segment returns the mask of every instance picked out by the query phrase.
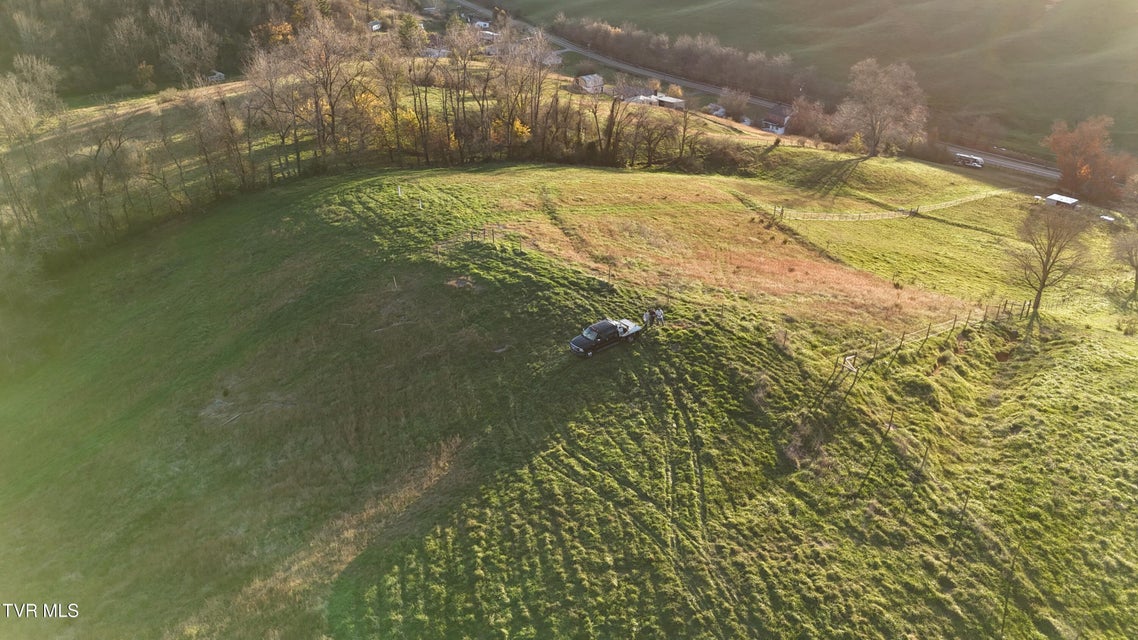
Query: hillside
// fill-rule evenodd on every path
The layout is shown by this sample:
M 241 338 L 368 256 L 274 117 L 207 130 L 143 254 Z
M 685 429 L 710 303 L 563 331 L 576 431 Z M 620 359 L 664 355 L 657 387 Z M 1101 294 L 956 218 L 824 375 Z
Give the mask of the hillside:
M 757 179 L 542 166 L 486 165 L 475 169 L 371 172 L 287 183 L 154 228 L 51 280 L 53 294 L 32 306 L 0 308 L 8 342 L 0 385 L 0 514 L 0 592 L 31 602 L 76 602 L 81 615 L 72 621 L 0 619 L 3 637 L 657 637 L 1048 637 L 1131 637 L 1138 626 L 1135 421 L 1138 346 L 1114 327 L 1122 317 L 1101 293 L 1128 276 L 1114 268 L 1064 292 L 1039 343 L 1017 349 L 1015 323 L 976 323 L 990 303 L 1016 299 L 996 264 L 1031 197 L 967 171 L 783 147 L 768 153 Z M 604 315 L 635 317 L 650 304 L 667 308 L 667 326 L 585 361 L 571 358 L 564 343 L 587 323 Z M 774 221 L 769 210 L 872 213 L 972 198 L 924 216 L 853 222 Z M 836 358 L 859 352 L 864 374 L 828 387 Z
M 1053 120 L 1064 119 L 1073 122 L 1104 112 L 1116 119 L 1115 140 L 1121 147 L 1138 150 L 1138 14 L 1126 0 L 1031 0 L 932 2 L 900 2 L 896 0 L 732 0 L 700 3 L 636 0 L 609 2 L 582 0 L 552 4 L 535 0 L 511 0 L 502 4 L 528 20 L 550 23 L 558 13 L 604 20 L 615 26 L 630 23 L 642 28 L 675 36 L 705 33 L 716 36 L 723 44 L 746 51 L 790 54 L 800 68 L 814 67 L 823 80 L 844 85 L 851 65 L 870 56 L 885 62 L 907 61 L 915 70 L 934 110 L 961 115 L 966 123 L 981 115 L 996 118 L 1007 128 L 1010 140 L 1028 152 L 1039 153 L 1037 141 L 1047 134 Z

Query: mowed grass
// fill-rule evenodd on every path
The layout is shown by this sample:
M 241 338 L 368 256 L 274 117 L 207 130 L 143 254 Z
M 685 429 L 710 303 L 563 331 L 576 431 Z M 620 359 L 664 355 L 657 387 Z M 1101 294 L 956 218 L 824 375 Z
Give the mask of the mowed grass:
M 165 225 L 54 281 L 58 294 L 39 310 L 6 310 L 23 334 L 38 335 L 0 382 L 0 514 L 0 591 L 31 602 L 77 602 L 82 615 L 72 622 L 3 620 L 3 637 L 487 637 L 975 637 L 996 635 L 1008 596 L 1007 637 L 1124 636 L 1136 625 L 1133 421 L 1135 346 L 1118 332 L 1072 329 L 1012 358 L 1013 343 L 997 331 L 940 336 L 868 374 L 843 405 L 819 390 L 838 347 L 923 324 L 971 301 L 967 289 L 928 284 L 939 293 L 854 269 L 866 238 L 848 238 L 824 248 L 846 265 L 817 257 L 824 241 L 802 226 L 793 237 L 765 221 L 763 206 L 796 197 L 805 207 L 887 206 L 921 191 L 917 186 L 888 187 L 878 173 L 904 172 L 904 162 L 869 160 L 821 196 L 795 190 L 787 166 L 821 160 L 794 149 L 760 178 L 697 177 L 559 167 L 490 167 L 461 171 L 395 172 L 297 183 Z M 668 326 L 584 362 L 568 357 L 565 340 L 598 316 L 634 317 L 656 303 L 667 306 Z M 908 162 L 931 203 L 993 189 L 968 177 Z M 905 239 L 919 239 L 935 220 L 903 219 Z M 880 426 L 893 409 L 897 425 L 879 456 Z M 1018 201 L 999 195 L 993 208 L 1014 216 Z M 973 227 L 984 221 L 971 202 L 959 216 Z
M 954 2 L 897 2 L 893 0 L 725 0 L 694 2 L 631 0 L 619 3 L 579 0 L 551 4 L 534 0 L 513 0 L 504 5 L 528 19 L 551 22 L 559 11 L 570 17 L 598 18 L 617 26 L 627 23 L 673 36 L 709 33 L 725 44 L 742 50 L 791 55 L 799 67 L 814 67 L 823 80 L 844 86 L 850 66 L 870 56 L 885 62 L 907 61 L 914 69 L 934 108 L 973 116 L 982 114 L 997 117 L 1008 127 L 1008 140 L 1030 153 L 1041 153 L 1036 142 L 1048 133 L 1052 120 L 1065 119 L 1072 122 L 1103 112 L 1116 118 L 1115 140 L 1130 149 L 1138 147 L 1138 100 L 1138 15 L 1127 0 L 1009 0 L 997 3 L 977 0 Z

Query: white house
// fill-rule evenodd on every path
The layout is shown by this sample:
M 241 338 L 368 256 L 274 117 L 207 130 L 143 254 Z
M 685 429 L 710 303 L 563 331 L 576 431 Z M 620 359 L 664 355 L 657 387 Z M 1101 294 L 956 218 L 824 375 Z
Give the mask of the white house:
M 590 74 L 577 77 L 574 81 L 574 85 L 583 92 L 589 94 L 598 94 L 603 92 L 604 88 L 604 78 L 598 74 Z
M 780 135 L 784 135 L 787 126 L 794 113 L 793 106 L 778 104 L 766 114 L 760 124 L 761 129 Z
M 476 21 L 474 24 L 475 27 L 482 30 L 489 30 L 491 27 L 491 23 L 487 21 Z

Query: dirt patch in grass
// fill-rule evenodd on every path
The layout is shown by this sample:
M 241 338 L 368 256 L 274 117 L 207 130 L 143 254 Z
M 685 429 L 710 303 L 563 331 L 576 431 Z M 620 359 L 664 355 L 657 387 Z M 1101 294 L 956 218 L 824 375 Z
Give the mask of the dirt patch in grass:
M 686 207 L 647 206 L 611 216 L 568 211 L 562 212 L 563 221 L 581 241 L 572 243 L 558 227 L 537 218 L 512 223 L 509 228 L 521 238 L 522 245 L 581 265 L 612 280 L 649 288 L 686 289 L 693 285 L 753 297 L 807 319 L 843 319 L 885 326 L 912 326 L 929 319 L 941 320 L 960 304 L 956 299 L 911 287 L 899 290 L 885 279 L 823 259 L 780 232 L 727 207 L 708 207 L 697 213 Z

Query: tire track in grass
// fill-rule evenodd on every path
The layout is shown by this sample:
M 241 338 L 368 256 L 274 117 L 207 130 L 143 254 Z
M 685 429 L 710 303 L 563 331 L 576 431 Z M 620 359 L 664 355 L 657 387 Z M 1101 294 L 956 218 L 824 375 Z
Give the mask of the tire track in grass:
M 693 612 L 713 610 L 713 604 L 703 592 L 686 577 L 688 573 L 680 563 L 677 554 L 657 531 L 639 518 L 629 509 L 615 508 L 621 519 L 648 540 L 654 543 L 657 548 L 664 553 L 673 572 L 683 589 L 689 609 Z M 555 461 L 554 457 L 546 455 L 542 460 L 549 471 L 558 474 L 566 481 L 580 488 L 602 502 L 619 507 L 620 502 L 604 495 L 586 478 L 584 473 L 566 462 Z M 562 446 L 558 444 L 557 451 L 572 457 Z M 715 629 L 716 637 L 727 638 L 721 631 Z M 566 547 L 567 541 L 562 540 L 562 547 Z
M 668 554 L 673 570 L 680 576 L 684 575 L 683 566 L 676 563 L 687 553 L 703 567 L 705 574 L 701 580 L 734 605 L 738 605 L 742 600 L 727 580 L 709 552 L 705 532 L 695 532 L 672 517 L 668 517 L 669 537 L 667 541 L 658 533 L 652 531 L 650 526 L 633 515 L 631 510 L 620 511 L 633 526 L 652 539 L 662 551 Z M 590 483 L 581 469 L 572 470 L 573 465 L 555 466 L 551 460 L 546 460 L 547 464 L 559 471 L 569 480 L 586 487 L 596 496 L 613 504 L 620 504 L 616 497 L 606 497 Z M 556 449 L 593 475 L 602 477 L 606 475 L 588 455 L 570 450 L 560 443 Z M 643 503 L 650 503 L 657 511 L 661 511 L 659 502 L 646 494 L 634 483 L 615 475 L 609 475 L 619 487 L 634 495 Z M 733 608 L 733 615 L 738 622 L 745 627 L 749 626 L 743 615 Z M 692 593 L 702 593 L 687 581 L 680 578 L 686 590 Z M 714 610 L 703 596 L 705 607 L 699 610 L 708 611 Z
M 667 489 L 663 502 L 647 494 L 638 483 L 615 473 L 606 473 L 602 466 L 585 453 L 559 444 L 558 449 L 565 455 L 570 457 L 594 476 L 609 477 L 626 491 L 634 495 L 643 503 L 651 504 L 657 511 L 666 515 L 669 528 L 668 542 L 665 547 L 662 537 L 654 537 L 661 549 L 674 555 L 688 549 L 704 568 L 707 581 L 724 599 L 737 607 L 742 600 L 722 571 L 715 555 L 710 549 L 707 532 L 707 513 L 703 466 L 699 458 L 702 447 L 695 444 L 699 437 L 692 425 L 696 423 L 687 404 L 671 398 L 684 429 L 689 445 L 683 458 L 692 467 L 696 485 L 696 496 L 699 531 L 693 530 L 675 518 L 672 506 L 674 500 L 671 464 L 665 464 L 669 478 Z M 745 627 L 749 626 L 743 615 L 735 610 L 734 614 L 739 623 Z M 678 431 L 674 419 L 670 424 L 667 440 Z M 619 447 L 615 440 L 607 436 L 608 441 Z

